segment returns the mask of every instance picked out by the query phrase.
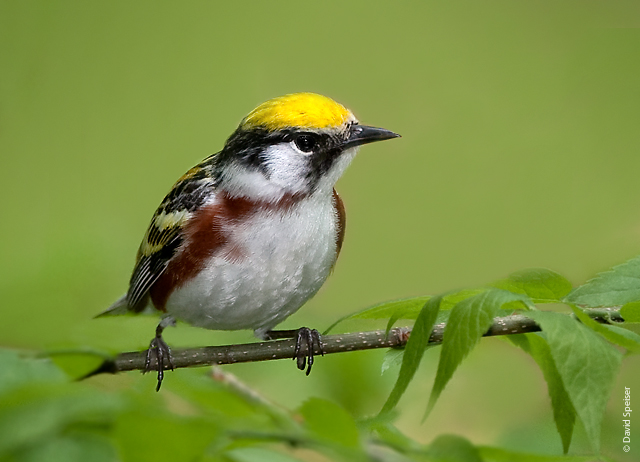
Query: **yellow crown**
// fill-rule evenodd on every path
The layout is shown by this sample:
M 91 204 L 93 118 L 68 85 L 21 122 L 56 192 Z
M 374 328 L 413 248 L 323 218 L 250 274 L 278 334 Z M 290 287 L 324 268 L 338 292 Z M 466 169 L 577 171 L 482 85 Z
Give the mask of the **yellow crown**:
M 319 129 L 338 127 L 353 118 L 351 112 L 338 103 L 324 96 L 312 93 L 296 93 L 274 98 L 262 104 L 253 110 L 241 123 L 242 129 L 263 128 L 270 131 L 288 128 Z

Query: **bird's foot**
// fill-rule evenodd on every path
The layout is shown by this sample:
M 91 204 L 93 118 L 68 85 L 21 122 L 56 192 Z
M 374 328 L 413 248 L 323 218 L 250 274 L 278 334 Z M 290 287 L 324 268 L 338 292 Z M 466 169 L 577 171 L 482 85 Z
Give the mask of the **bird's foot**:
M 320 334 L 316 329 L 312 329 L 305 327 L 303 327 L 297 330 L 296 345 L 293 359 L 297 361 L 297 366 L 299 370 L 306 370 L 306 375 L 309 376 L 314 360 L 314 354 L 315 346 L 317 345 L 322 357 L 324 354 L 322 339 Z M 307 346 L 306 351 L 303 351 L 302 347 L 303 343 Z
M 156 329 L 156 336 L 150 343 L 149 347 L 146 354 L 145 367 L 142 374 L 152 371 L 152 358 L 154 355 L 156 360 L 157 380 L 157 384 L 156 391 L 159 391 L 164 377 L 164 370 L 167 369 L 174 370 L 174 366 L 171 353 L 171 349 L 162 337 L 162 332 L 167 325 L 175 325 L 175 319 L 167 317 L 162 320 Z M 167 364 L 165 368 L 165 360 Z
M 293 359 L 296 360 L 298 369 L 302 370 L 306 370 L 306 375 L 310 374 L 311 368 L 314 362 L 314 354 L 317 349 L 324 356 L 324 348 L 320 333 L 315 329 L 311 329 L 307 327 L 300 327 L 302 328 L 291 330 L 283 330 L 267 331 L 262 337 L 269 340 L 288 338 L 296 338 L 296 344 Z

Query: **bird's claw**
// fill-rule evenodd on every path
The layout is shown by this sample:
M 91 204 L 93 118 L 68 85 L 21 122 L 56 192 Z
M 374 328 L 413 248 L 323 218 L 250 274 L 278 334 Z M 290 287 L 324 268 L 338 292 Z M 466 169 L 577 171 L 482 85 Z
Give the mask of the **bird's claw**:
M 324 348 L 320 333 L 315 329 L 311 329 L 306 327 L 302 327 L 297 331 L 295 351 L 293 359 L 297 361 L 297 368 L 300 370 L 306 370 L 306 375 L 309 375 L 314 361 L 314 353 L 316 346 L 322 356 L 324 355 Z M 306 346 L 306 351 L 301 347 L 304 343 Z
M 167 369 L 174 370 L 174 366 L 171 353 L 171 349 L 163 339 L 161 335 L 157 335 L 151 342 L 146 354 L 145 367 L 142 374 L 152 371 L 152 356 L 155 356 L 156 360 L 157 380 L 157 384 L 156 391 L 159 391 L 164 377 L 164 370 Z M 167 367 L 165 367 L 165 359 L 167 363 Z

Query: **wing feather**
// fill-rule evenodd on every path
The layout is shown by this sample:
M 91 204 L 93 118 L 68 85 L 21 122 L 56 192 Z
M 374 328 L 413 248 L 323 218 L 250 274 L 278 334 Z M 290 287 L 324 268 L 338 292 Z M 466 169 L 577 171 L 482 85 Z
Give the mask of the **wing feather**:
M 216 155 L 209 157 L 181 177 L 166 196 L 156 211 L 139 248 L 136 263 L 130 281 L 126 299 L 128 310 L 138 312 L 143 311 L 148 302 L 148 294 L 151 287 L 159 279 L 182 244 L 184 228 L 194 214 L 215 192 L 215 187 L 211 172 L 211 167 Z

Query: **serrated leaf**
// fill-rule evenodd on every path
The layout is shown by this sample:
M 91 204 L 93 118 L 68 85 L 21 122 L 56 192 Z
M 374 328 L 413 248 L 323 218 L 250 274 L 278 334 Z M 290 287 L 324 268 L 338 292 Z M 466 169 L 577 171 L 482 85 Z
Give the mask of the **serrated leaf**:
M 465 289 L 444 295 L 442 301 L 440 309 L 441 312 L 450 310 L 456 305 L 462 301 L 485 292 L 490 289 L 483 287 L 484 288 L 469 289 Z
M 629 343 L 630 347 L 627 348 L 629 353 L 633 353 L 637 354 L 640 350 L 640 335 L 634 332 L 619 326 L 613 325 L 606 325 L 606 324 L 602 326 L 609 331 L 615 333 L 617 336 L 625 338 L 632 343 Z M 617 344 L 617 342 L 613 342 Z M 607 336 L 604 337 L 608 338 Z
M 426 302 L 417 318 L 406 346 L 399 375 L 392 391 L 379 414 L 387 414 L 392 411 L 406 390 L 414 375 L 420 363 L 427 345 L 432 330 L 438 314 L 442 298 L 438 296 L 431 298 Z
M 636 323 L 640 323 L 640 302 L 631 302 L 626 304 L 621 308 L 620 313 L 621 317 L 623 318 L 625 322 Z
M 388 319 L 387 328 L 387 334 L 395 322 L 401 319 L 416 319 L 425 303 L 432 297 L 430 296 L 422 296 L 385 302 L 345 316 L 337 320 L 324 331 L 323 335 L 327 334 L 339 324 L 347 320 L 360 319 L 376 320 L 383 319 Z M 489 289 L 480 287 L 479 289 L 466 289 L 451 293 L 443 297 L 440 308 L 441 311 L 449 310 L 462 300 L 472 297 Z
M 572 303 L 583 306 L 592 307 L 606 307 L 622 305 L 636 301 L 640 301 L 640 255 L 622 264 L 617 266 L 608 271 L 600 274 L 583 285 L 577 288 L 566 297 L 566 301 Z
M 501 448 L 481 446 L 478 450 L 484 462 L 593 462 L 594 458 L 591 456 L 566 456 L 542 455 L 523 453 L 518 453 Z
M 439 311 L 435 322 L 434 327 L 440 324 L 445 324 L 447 323 L 451 312 L 450 308 L 449 310 L 443 311 L 441 308 L 440 311 Z
M 576 414 L 575 410 L 568 395 L 551 354 L 550 347 L 541 334 L 532 334 L 512 335 L 507 337 L 511 342 L 521 348 L 533 358 L 540 368 L 542 372 L 548 387 L 548 393 L 551 400 L 556 427 L 561 437 L 564 452 L 567 453 L 569 449 L 574 429 Z
M 437 324 L 447 322 L 450 313 L 449 312 L 455 305 L 461 301 L 489 290 L 486 288 L 481 288 L 479 289 L 466 289 L 448 294 L 443 296 L 440 306 L 440 310 L 435 323 Z M 387 335 L 395 323 L 401 319 L 415 319 L 420 311 L 423 305 L 417 308 L 415 306 L 405 307 L 401 307 L 396 310 L 388 320 L 386 328 L 386 335 Z
M 503 304 L 519 300 L 525 303 L 529 301 L 526 295 L 518 294 L 498 289 L 491 289 L 472 297 L 464 300 L 456 305 L 452 310 L 444 332 L 443 343 L 435 381 L 432 390 L 426 412 L 425 417 L 429 414 L 438 398 L 455 371 L 464 358 L 469 354 L 483 335 L 488 330 Z
M 630 351 L 631 352 L 636 352 L 640 351 L 640 336 L 639 336 L 633 332 L 614 326 L 610 326 L 598 323 L 590 317 L 579 308 L 576 305 L 570 304 L 571 309 L 579 320 L 588 327 L 600 334 L 609 341 Z
M 374 320 L 383 319 L 387 319 L 391 317 L 397 312 L 404 312 L 406 317 L 401 319 L 415 319 L 424 305 L 431 297 L 430 296 L 416 297 L 385 302 L 345 316 L 339 319 L 327 328 L 323 333 L 325 336 L 339 324 L 350 319 L 369 319 Z
M 385 355 L 381 367 L 381 375 L 385 373 L 388 370 L 393 367 L 400 367 L 404 353 L 404 349 L 398 348 L 391 348 L 385 352 Z
M 423 296 L 397 300 L 374 306 L 351 316 L 348 318 L 355 319 L 383 319 L 387 318 L 397 311 L 401 310 L 406 312 L 411 317 L 405 319 L 415 319 L 424 305 L 432 296 Z
M 565 278 L 559 274 L 547 269 L 541 268 L 533 268 L 516 272 L 512 274 L 506 279 L 495 282 L 491 286 L 497 288 L 526 295 L 532 299 L 534 303 L 548 303 L 559 302 L 571 291 L 572 287 L 571 283 Z
M 401 319 L 414 319 L 417 317 L 417 313 L 415 316 L 412 309 L 403 308 L 399 308 L 392 314 L 387 323 L 385 332 L 385 336 L 388 336 L 391 329 L 396 322 Z
M 329 441 L 348 448 L 356 448 L 359 444 L 359 433 L 354 420 L 342 407 L 330 401 L 318 398 L 311 398 L 304 402 L 299 411 L 304 418 L 306 427 L 313 433 L 322 439 Z
M 622 354 L 597 334 L 583 324 L 561 313 L 541 311 L 535 311 L 525 313 L 540 325 L 544 333 L 559 374 L 578 416 L 582 422 L 595 453 L 599 453 L 601 426 L 605 408 L 621 362 Z

